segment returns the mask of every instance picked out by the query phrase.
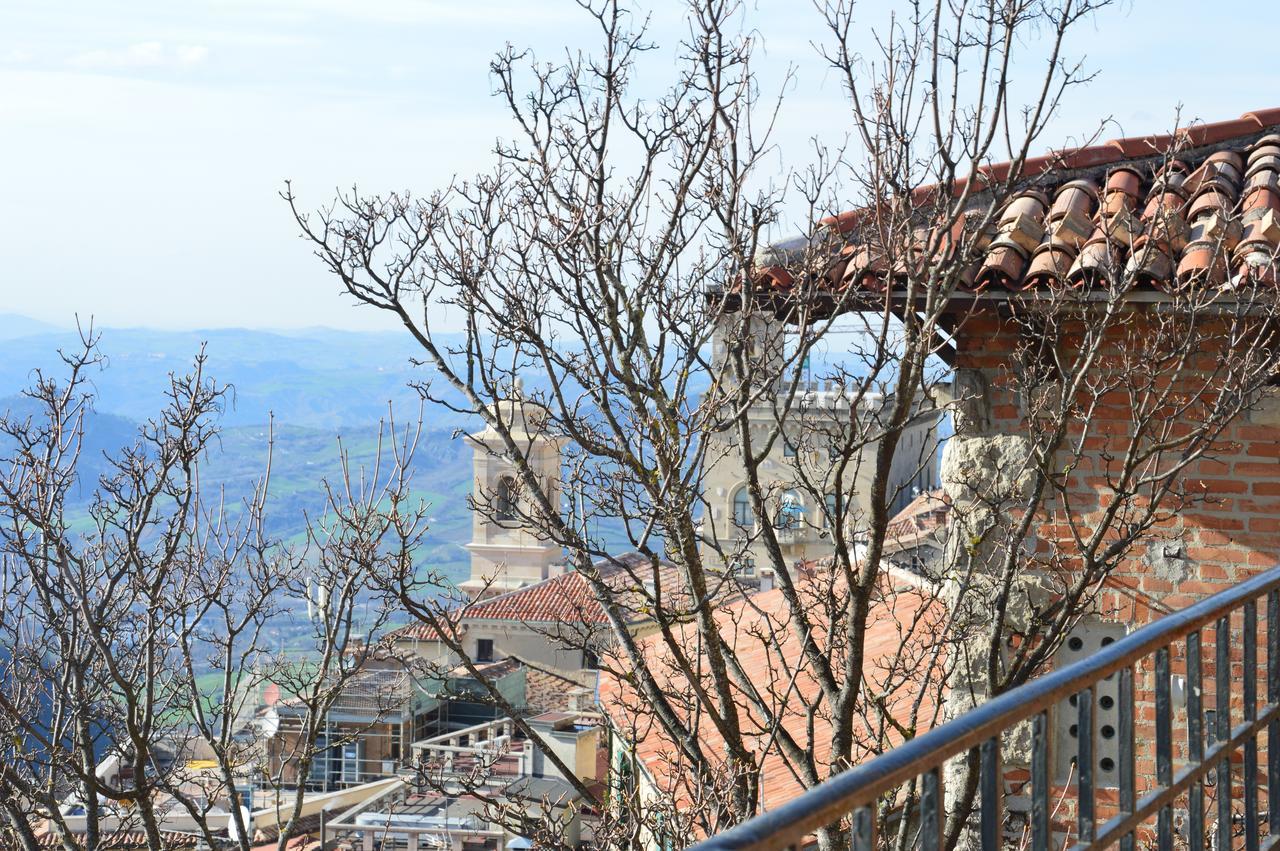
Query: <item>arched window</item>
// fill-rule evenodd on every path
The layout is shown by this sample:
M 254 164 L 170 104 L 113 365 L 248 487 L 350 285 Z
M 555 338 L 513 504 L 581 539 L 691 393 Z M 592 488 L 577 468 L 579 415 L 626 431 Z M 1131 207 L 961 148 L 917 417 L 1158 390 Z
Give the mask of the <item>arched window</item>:
M 502 476 L 497 483 L 495 501 L 495 516 L 498 521 L 510 521 L 516 519 L 515 487 L 514 479 L 509 476 Z
M 749 492 L 745 486 L 740 488 L 735 492 L 732 503 L 734 524 L 743 529 L 751 529 L 754 525 L 754 515 L 752 509 Z
M 775 527 L 781 529 L 795 529 L 803 525 L 804 519 L 804 510 L 802 501 L 797 491 L 793 490 L 787 490 L 781 496 L 779 503 L 779 508 L 775 521 Z
M 833 528 L 838 517 L 836 502 L 836 494 L 830 493 L 825 496 L 824 527 L 828 529 Z

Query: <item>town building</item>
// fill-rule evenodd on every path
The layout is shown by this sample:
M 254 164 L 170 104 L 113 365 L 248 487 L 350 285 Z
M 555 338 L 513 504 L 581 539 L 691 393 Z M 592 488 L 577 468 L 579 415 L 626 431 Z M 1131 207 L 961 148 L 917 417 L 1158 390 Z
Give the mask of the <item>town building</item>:
M 786 383 L 781 369 L 788 340 L 784 321 L 753 316 L 750 338 L 760 362 L 759 372 L 776 380 L 779 386 L 761 395 L 746 413 L 753 442 L 759 447 L 780 430 L 760 468 L 768 516 L 757 518 L 747 486 L 737 430 L 728 429 L 707 435 L 706 466 L 701 480 L 706 507 L 702 530 L 704 560 L 712 566 L 725 559 L 724 568 L 753 583 L 770 562 L 760 536 L 762 524 L 771 524 L 786 564 L 822 559 L 834 553 L 831 524 L 837 515 L 835 491 L 843 493 L 839 513 L 851 541 L 870 520 L 872 464 L 858 462 L 875 456 L 877 445 L 874 440 L 857 447 L 846 479 L 836 480 L 834 459 L 848 453 L 841 442 L 848 439 L 850 416 L 871 420 L 884 414 L 893 399 L 880 393 L 861 394 L 832 380 L 814 381 L 800 374 L 793 385 Z M 945 399 L 921 398 L 915 404 L 917 413 L 903 430 L 893 458 L 889 484 L 892 512 L 900 510 L 919 493 L 938 487 L 937 453 Z M 725 366 L 727 339 L 741 332 L 732 313 L 718 323 L 713 339 L 713 373 L 732 374 Z M 821 499 L 805 483 L 825 483 Z M 778 394 L 784 394 L 791 403 L 784 408 Z M 863 428 L 866 434 L 874 434 L 874 427 Z
M 1204 848 L 1210 830 L 1219 848 L 1258 842 L 1261 788 L 1277 789 L 1277 763 L 1262 771 L 1263 745 L 1251 721 L 1272 706 L 1260 703 L 1258 682 L 1276 661 L 1274 644 L 1264 670 L 1258 656 L 1258 608 L 1276 599 L 1274 570 L 1280 563 L 1280 399 L 1275 387 L 1274 296 L 1280 233 L 1280 108 L 1155 136 L 1132 137 L 978 169 L 977 184 L 954 187 L 973 194 L 969 211 L 980 222 L 991 200 L 983 185 L 1019 175 L 1023 185 L 998 212 L 952 301 L 956 322 L 949 352 L 959 406 L 956 436 L 947 441 L 939 476 L 948 512 L 940 546 L 922 542 L 915 522 L 901 531 L 927 575 L 928 552 L 963 553 L 979 567 L 998 532 L 1026 519 L 1015 507 L 1029 495 L 1037 406 L 1059 398 L 1085 411 L 1068 425 L 1069 449 L 1049 460 L 1049 497 L 1034 504 L 1026 556 L 1046 569 L 1022 571 L 1010 593 L 1030 611 L 1051 614 L 1085 568 L 1090 529 L 1109 528 L 1116 507 L 1152 500 L 1165 476 L 1177 476 L 1168 511 L 1091 586 L 1089 607 L 1051 658 L 1052 672 L 1004 695 L 992 695 L 961 665 L 952 677 L 952 714 L 963 717 L 914 753 L 927 796 L 916 816 L 923 831 L 934 831 L 948 777 L 945 760 L 979 744 L 964 741 L 963 731 L 981 724 L 994 734 L 983 743 L 981 847 L 1019 838 L 1038 849 L 1129 834 L 1129 847 L 1168 847 L 1177 841 Z M 850 242 L 832 268 L 819 271 L 835 287 L 859 289 L 877 305 L 905 297 L 893 272 L 859 244 L 856 211 L 826 222 Z M 1121 320 L 1098 324 L 1099 352 L 1074 398 L 1055 382 L 1055 362 L 1085 337 L 1091 304 L 1113 306 Z M 814 799 L 864 818 L 886 791 L 867 766 L 866 781 L 837 802 L 824 789 Z M 1250 403 L 1195 448 L 1160 453 L 1245 395 Z M 1019 308 L 1061 312 L 1068 334 L 1037 339 Z M 1152 378 L 1152 395 L 1107 389 L 1124 370 Z M 1039 393 L 1024 393 L 1028 352 L 1038 351 Z M 1215 602 L 1197 622 L 1166 616 L 1212 598 Z M 1141 486 L 1123 477 L 1135 446 L 1142 465 Z M 1230 738 L 1209 776 L 1205 744 Z M 910 200 L 927 210 L 940 190 L 923 186 Z M 981 566 L 971 576 L 941 576 L 944 583 L 983 581 Z M 1203 340 L 1178 361 L 1179 328 L 1183 339 Z M 769 841 L 798 836 L 776 820 Z M 1162 649 L 1144 647 L 1141 635 L 1162 636 Z M 1092 674 L 1087 665 L 1102 658 L 1110 665 Z M 931 231 L 925 221 L 915 235 L 922 241 Z M 1151 408 L 1152 398 L 1180 402 Z M 1251 394 L 1270 375 L 1272 386 Z

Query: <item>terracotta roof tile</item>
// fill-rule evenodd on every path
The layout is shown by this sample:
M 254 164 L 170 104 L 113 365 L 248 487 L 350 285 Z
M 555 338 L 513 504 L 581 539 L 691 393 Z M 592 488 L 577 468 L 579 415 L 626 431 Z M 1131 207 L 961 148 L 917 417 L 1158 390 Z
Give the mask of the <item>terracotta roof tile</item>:
M 570 571 L 524 587 L 471 603 L 451 613 L 461 629 L 470 621 L 507 621 L 536 624 L 575 623 L 604 626 L 608 623 L 606 612 L 596 599 L 589 583 L 580 572 Z M 649 559 L 636 552 L 597 561 L 594 568 L 605 582 L 617 591 L 615 598 L 625 622 L 634 623 L 649 619 L 649 595 L 660 589 L 665 604 L 674 610 L 680 607 L 684 599 L 678 570 L 668 562 L 659 562 L 656 578 Z M 439 633 L 427 623 L 412 623 L 387 633 L 386 638 L 389 642 L 439 640 Z
M 526 704 L 530 711 L 572 710 L 576 691 L 591 690 L 587 684 L 566 676 L 526 662 Z
M 391 642 L 408 641 L 436 641 L 440 640 L 439 632 L 429 624 L 418 621 L 391 631 L 386 634 L 385 638 Z
M 1141 286 L 1167 290 L 1195 279 L 1273 284 L 1280 278 L 1276 262 L 1280 244 L 1280 135 L 1261 135 L 1280 124 L 1280 108 L 1250 112 L 1237 119 L 1190 126 L 1172 134 L 1127 137 L 1088 147 L 1056 151 L 1026 161 L 1021 177 L 1034 186 L 1012 196 L 997 216 L 997 225 L 976 243 L 980 252 L 964 281 L 970 291 L 1017 290 L 1055 285 L 1098 286 L 1125 274 Z M 892 269 L 867 246 L 857 244 L 859 229 L 874 225 L 871 209 L 825 218 L 823 224 L 853 241 L 823 277 L 839 282 L 835 288 L 855 286 L 879 292 L 904 268 Z M 1010 162 L 979 168 L 978 180 L 997 183 L 1008 178 Z M 911 203 L 919 208 L 938 199 L 939 186 L 924 186 L 912 192 Z M 775 287 L 788 288 L 794 274 L 774 265 L 765 279 Z M 930 230 L 922 226 L 905 255 L 920 253 Z M 975 214 L 986 206 L 979 186 L 971 210 Z M 944 251 L 958 244 L 953 236 L 943 240 Z M 952 187 L 957 196 L 966 188 L 963 180 Z

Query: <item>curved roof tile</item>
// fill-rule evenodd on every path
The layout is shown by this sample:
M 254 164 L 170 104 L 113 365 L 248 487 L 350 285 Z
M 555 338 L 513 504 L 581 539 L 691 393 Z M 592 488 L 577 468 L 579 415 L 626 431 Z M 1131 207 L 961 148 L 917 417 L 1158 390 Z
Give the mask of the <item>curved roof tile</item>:
M 1088 147 L 1057 151 L 1026 161 L 1021 175 L 1036 187 L 1013 195 L 996 217 L 997 226 L 977 241 L 981 253 L 966 277 L 969 290 L 1017 290 L 1061 284 L 1076 286 L 1100 285 L 1119 275 L 1128 275 L 1141 286 L 1168 289 L 1193 280 L 1277 283 L 1277 255 L 1280 250 L 1280 134 L 1261 135 L 1280 124 L 1279 108 L 1250 112 L 1237 119 L 1188 127 L 1174 134 L 1127 137 Z M 867 245 L 847 245 L 834 266 L 822 275 L 842 285 L 883 292 L 886 278 L 896 271 L 874 262 L 873 252 Z M 873 210 L 848 211 L 820 222 L 837 233 L 850 234 L 867 224 Z M 912 192 L 911 204 L 920 206 L 937 199 L 940 186 L 923 186 Z M 980 168 L 980 179 L 992 181 L 1007 179 L 1010 162 Z M 789 287 L 793 277 L 774 268 L 767 277 L 774 287 Z M 921 229 L 911 250 L 919 250 L 929 230 Z M 966 188 L 961 180 L 952 189 L 957 196 Z M 975 197 L 975 208 L 985 204 Z

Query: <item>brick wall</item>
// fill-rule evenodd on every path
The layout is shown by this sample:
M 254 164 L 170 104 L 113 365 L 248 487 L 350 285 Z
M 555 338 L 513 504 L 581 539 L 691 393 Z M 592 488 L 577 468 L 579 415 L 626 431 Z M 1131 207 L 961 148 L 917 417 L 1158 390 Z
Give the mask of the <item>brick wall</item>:
M 1179 608 L 1280 562 L 1280 393 L 1272 392 L 1253 410 L 1236 419 L 1219 438 L 1212 455 L 1191 464 L 1181 478 L 1190 491 L 1208 498 L 1152 531 L 1151 542 L 1166 538 L 1181 546 L 1181 551 L 1133 552 L 1113 574 L 1128 590 L 1112 592 L 1108 602 L 1117 610 L 1134 605 L 1130 591 L 1159 600 L 1155 611 Z M 994 434 L 1026 434 L 1025 412 L 1008 385 L 1008 370 L 1023 368 L 1015 354 L 1019 342 L 1017 324 L 990 311 L 967 318 L 958 335 L 957 369 L 975 372 L 987 396 L 985 429 Z M 1075 516 L 1089 529 L 1090 516 L 1099 513 L 1111 498 L 1105 479 L 1105 450 L 1121 451 L 1132 430 L 1128 401 L 1117 393 L 1108 393 L 1097 403 L 1091 423 L 1074 422 L 1068 432 L 1075 438 L 1083 432 L 1085 453 L 1078 460 L 1065 453 L 1062 461 L 1077 461 L 1068 484 Z M 1052 538 L 1066 542 L 1067 528 L 1054 513 L 1061 507 L 1051 503 L 1037 530 L 1042 550 Z M 1069 333 L 1062 345 L 1073 344 Z
M 1190 492 L 1207 498 L 1159 524 L 1122 559 L 1098 600 L 1099 617 L 1137 627 L 1280 563 L 1280 396 L 1272 392 L 1252 410 L 1236 419 L 1219 437 L 1212 456 L 1193 463 L 1181 477 Z M 991 436 L 1027 434 L 1026 412 L 1009 385 L 1011 371 L 1026 368 L 1017 355 L 1020 325 L 989 310 L 966 318 L 956 336 L 959 385 L 978 389 L 984 398 L 970 427 Z M 1070 435 L 1083 440 L 1084 457 L 1063 456 L 1063 465 L 1076 460 L 1066 480 L 1074 515 L 1087 530 L 1113 498 L 1106 481 L 1107 451 L 1118 452 L 1133 432 L 1131 411 L 1126 394 L 1108 393 L 1098 398 L 1093 420 L 1072 423 Z M 1136 762 L 1139 795 L 1155 783 L 1153 662 L 1149 659 L 1135 672 Z M 1044 555 L 1053 540 L 1070 549 L 1061 505 L 1051 501 L 1037 525 L 1037 551 Z M 1061 840 L 1075 836 L 1075 803 L 1068 788 L 1058 788 L 1054 801 L 1054 824 Z M 1025 796 L 1026 769 L 1011 765 L 1005 780 L 1015 824 Z M 1204 630 L 1203 670 L 1206 687 L 1204 707 L 1214 707 L 1214 630 Z M 1243 681 L 1239 615 L 1232 625 L 1232 683 Z M 1179 708 L 1174 719 L 1175 767 L 1186 752 L 1186 712 Z M 1100 789 L 1097 801 L 1098 823 L 1115 814 L 1116 792 Z M 1142 316 L 1116 334 L 1117 346 L 1141 333 Z M 1186 675 L 1184 647 L 1171 648 L 1174 676 Z M 1239 685 L 1234 686 L 1232 724 L 1243 716 Z M 1199 352 L 1200 368 L 1211 369 L 1218 352 Z M 1206 804 L 1206 824 L 1213 824 L 1212 789 Z M 1185 817 L 1186 796 L 1178 804 L 1175 822 Z M 1259 632 L 1259 658 L 1265 659 L 1265 632 Z M 1068 327 L 1060 345 L 1078 344 Z M 1234 776 L 1237 810 L 1243 777 Z M 1186 389 L 1202 390 L 1202 379 L 1191 378 Z M 1260 605 L 1259 630 L 1265 631 L 1265 607 Z M 1171 429 L 1184 432 L 1186 425 L 1172 420 Z M 1259 683 L 1259 694 L 1265 696 L 1265 680 Z M 1141 848 L 1150 837 L 1138 836 Z

